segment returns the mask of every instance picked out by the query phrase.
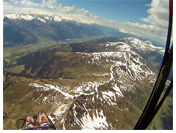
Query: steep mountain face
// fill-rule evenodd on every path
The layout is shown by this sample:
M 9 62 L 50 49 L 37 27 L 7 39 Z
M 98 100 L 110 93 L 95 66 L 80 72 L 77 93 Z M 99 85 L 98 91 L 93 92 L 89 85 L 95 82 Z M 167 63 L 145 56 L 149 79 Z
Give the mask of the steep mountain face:
M 114 35 L 112 36 L 119 35 L 123 36 L 121 35 L 127 36 L 127 34 L 124 34 L 120 32 L 115 29 L 109 27 L 103 26 L 93 23 L 87 24 L 89 23 L 84 23 L 80 21 L 76 20 L 71 20 L 68 18 L 62 18 L 54 15 L 50 16 L 49 15 L 29 14 L 8 14 L 4 16 L 8 18 L 11 20 L 11 21 L 20 27 L 25 29 L 31 32 L 37 36 L 39 37 L 48 39 L 56 41 L 68 39 L 77 38 L 89 37 L 107 35 Z M 8 35 L 7 38 L 9 38 Z
M 35 43 L 39 40 L 38 39 L 33 33 L 29 31 L 24 28 L 21 27 L 14 23 L 10 20 L 8 18 L 4 18 L 3 21 L 3 38 L 4 36 L 3 40 L 4 46 L 5 47 L 13 46 L 21 44 L 25 45 L 23 44 Z
M 140 55 L 146 60 L 147 64 L 151 70 L 158 73 L 158 71 L 162 62 L 161 63 L 164 53 L 164 48 L 160 47 L 157 47 L 151 44 L 151 42 L 147 41 L 142 41 L 136 38 L 129 38 L 125 40 L 127 42 L 125 43 L 131 44 L 131 45 L 138 54 Z
M 15 67 L 24 66 L 22 71 L 16 74 L 5 72 L 4 79 L 4 106 L 3 110 L 9 115 L 9 119 L 5 120 L 4 125 L 4 129 L 16 129 L 15 125 L 15 121 L 19 118 L 27 116 L 29 114 L 35 114 L 39 111 L 45 111 L 53 121 L 57 129 L 133 129 L 147 101 L 149 95 L 156 79 L 157 74 L 148 67 L 146 61 L 141 55 L 145 55 L 145 50 L 152 51 L 162 54 L 163 48 L 155 47 L 150 43 L 141 41 L 135 38 L 124 38 L 114 41 L 95 43 L 91 43 L 56 45 L 48 49 L 32 53 L 18 59 Z

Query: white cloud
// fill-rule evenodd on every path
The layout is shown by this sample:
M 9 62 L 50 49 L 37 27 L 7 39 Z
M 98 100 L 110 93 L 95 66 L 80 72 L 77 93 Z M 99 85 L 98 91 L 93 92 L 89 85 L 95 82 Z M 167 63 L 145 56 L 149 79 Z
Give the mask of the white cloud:
M 37 14 L 52 15 L 54 14 L 50 12 L 45 10 L 31 7 L 23 7 L 21 8 L 10 5 L 12 4 L 7 3 L 3 3 L 3 11 L 4 15 L 9 14 L 15 13 L 26 14 L 34 13 Z
M 21 5 L 34 7 L 37 6 L 50 9 L 58 9 L 60 6 L 61 5 L 57 6 L 57 1 L 55 0 L 42 0 L 42 2 L 40 3 L 36 3 L 32 1 L 28 0 L 22 0 L 20 3 Z
M 154 15 L 151 15 L 146 18 L 142 18 L 141 20 L 145 22 L 150 23 L 150 24 L 155 26 L 158 27 L 162 28 L 167 29 L 168 25 L 168 21 L 163 20 L 158 18 L 158 17 Z
M 91 16 L 91 14 L 87 9 L 85 12 L 84 10 L 84 15 L 87 16 Z
M 147 11 L 149 14 L 150 15 L 146 18 L 141 18 L 141 20 L 157 27 L 163 28 L 167 29 L 168 25 L 169 9 L 169 1 L 167 0 L 152 0 L 151 4 L 147 5 L 150 7 Z
M 17 1 L 14 1 L 14 4 L 19 4 L 19 1 L 15 0 Z
M 78 9 L 77 9 L 75 5 L 71 6 L 62 6 L 60 3 L 60 7 L 57 9 L 62 10 L 64 10 L 68 12 L 69 13 L 76 13 Z
M 17 10 L 17 8 L 9 4 L 9 3 L 4 1 L 3 6 L 3 13 L 5 14 L 14 12 L 15 14 L 17 12 L 16 8 Z M 15 12 L 14 11 L 15 8 Z
M 57 2 L 56 0 L 42 0 L 42 7 L 52 9 L 58 9 Z
M 136 35 L 139 36 L 146 38 L 150 38 L 148 39 L 153 40 L 159 42 L 165 43 L 167 32 L 165 29 L 160 28 L 153 25 L 140 24 L 138 23 L 122 22 L 124 23 L 120 23 L 118 27 L 119 29 L 120 27 L 122 32 L 122 29 L 126 32 L 130 34 Z
M 39 3 L 35 3 L 29 0 L 24 0 L 20 2 L 22 4 L 20 5 L 29 6 L 40 6 L 40 4 Z
M 85 18 L 89 17 L 89 20 L 92 15 L 94 18 L 98 18 L 98 16 L 93 16 L 89 11 L 84 9 L 85 8 L 80 9 L 76 8 L 76 6 L 75 5 L 71 6 L 63 6 L 60 4 L 59 8 L 58 6 L 59 11 L 69 12 L 68 13 L 70 17 L 78 17 L 79 15 L 79 19 L 82 18 L 86 19 L 84 18 L 87 17 Z
M 3 2 L 8 2 L 6 3 L 11 2 L 14 0 L 3 0 Z
M 163 43 L 164 45 L 166 38 L 167 34 L 167 30 L 165 29 L 160 28 L 153 25 L 141 24 L 137 23 L 125 22 L 117 22 L 109 20 L 102 19 L 98 19 L 96 22 L 100 23 L 99 24 L 115 28 L 119 30 L 121 32 L 130 34 L 142 37 L 147 38 L 152 41 L 153 40 L 157 42 Z

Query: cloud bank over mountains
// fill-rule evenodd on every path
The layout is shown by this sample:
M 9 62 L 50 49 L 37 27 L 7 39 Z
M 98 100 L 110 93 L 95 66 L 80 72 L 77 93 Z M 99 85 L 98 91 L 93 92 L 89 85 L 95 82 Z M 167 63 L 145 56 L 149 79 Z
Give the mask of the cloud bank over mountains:
M 13 13 L 34 13 L 52 15 L 59 15 L 57 16 L 68 18 L 72 20 L 82 20 L 82 22 L 87 23 L 94 23 L 98 24 L 112 27 L 117 29 L 122 32 L 130 34 L 147 38 L 151 40 L 153 40 L 163 44 L 164 45 L 166 41 L 168 24 L 169 9 L 168 11 L 169 5 L 168 0 L 152 0 L 151 3 L 146 3 L 146 6 L 148 6 L 148 11 L 147 9 L 148 16 L 145 18 L 141 18 L 141 20 L 146 23 L 144 24 L 128 22 L 119 22 L 102 18 L 93 14 L 87 10 L 83 8 L 77 8 L 75 5 L 71 6 L 64 6 L 57 1 L 55 0 L 41 0 L 41 3 L 37 3 L 30 0 L 4 0 L 3 3 L 4 14 Z
M 167 29 L 168 25 L 168 16 L 169 18 L 168 12 L 169 4 L 168 0 L 152 0 L 151 4 L 147 5 L 150 7 L 147 11 L 149 15 L 147 18 L 141 18 L 141 20 L 157 27 Z

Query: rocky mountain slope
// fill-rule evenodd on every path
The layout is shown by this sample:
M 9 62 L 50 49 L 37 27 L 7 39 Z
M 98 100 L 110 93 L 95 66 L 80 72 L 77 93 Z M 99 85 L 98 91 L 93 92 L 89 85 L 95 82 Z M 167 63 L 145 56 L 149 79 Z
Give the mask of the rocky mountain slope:
M 38 51 L 27 55 L 17 59 L 16 63 L 14 67 L 23 66 L 23 69 L 18 73 L 9 73 L 7 70 L 4 75 L 4 106 L 3 111 L 7 113 L 9 118 L 4 121 L 4 129 L 16 129 L 15 124 L 16 120 L 29 114 L 35 114 L 39 111 L 45 111 L 53 121 L 57 129 L 133 129 L 146 103 L 155 82 L 157 74 L 149 68 L 146 61 L 143 57 L 146 53 L 146 51 L 154 51 L 162 57 L 163 49 L 158 47 L 154 47 L 151 43 L 142 41 L 135 38 L 124 38 L 119 40 L 97 43 L 92 43 L 56 45 L 48 49 Z
M 31 43 L 36 43 L 38 40 L 37 36 L 36 36 L 29 31 L 24 28 L 21 27 L 16 24 L 7 18 L 4 18 L 3 21 L 3 37 L 4 47 L 7 46 L 13 46 L 21 44 L 22 45 L 23 43 L 23 45 Z

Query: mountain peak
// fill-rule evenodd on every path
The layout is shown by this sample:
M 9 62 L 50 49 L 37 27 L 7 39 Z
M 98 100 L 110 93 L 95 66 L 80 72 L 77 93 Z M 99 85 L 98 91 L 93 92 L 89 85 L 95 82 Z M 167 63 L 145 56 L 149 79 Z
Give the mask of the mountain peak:
M 63 20 L 68 21 L 73 21 L 79 23 L 91 24 L 95 24 L 95 22 L 91 21 L 87 21 L 80 19 L 75 19 L 65 15 L 57 14 L 48 14 L 32 13 L 34 14 L 28 13 L 8 13 L 10 14 L 5 14 L 4 17 L 8 17 L 10 19 L 16 19 L 21 20 L 19 19 L 26 20 L 30 20 L 28 21 L 32 20 L 37 19 L 41 21 L 42 22 L 46 23 L 46 21 L 52 21 L 59 22 Z
M 161 53 L 162 54 L 164 54 L 164 48 L 162 47 L 155 46 L 149 41 L 144 41 L 140 40 L 137 38 L 127 37 L 129 38 L 125 38 L 123 39 L 127 42 L 125 43 L 128 43 L 132 46 L 137 48 L 135 49 L 140 49 L 140 50 L 148 52 L 146 51 L 157 51 Z

